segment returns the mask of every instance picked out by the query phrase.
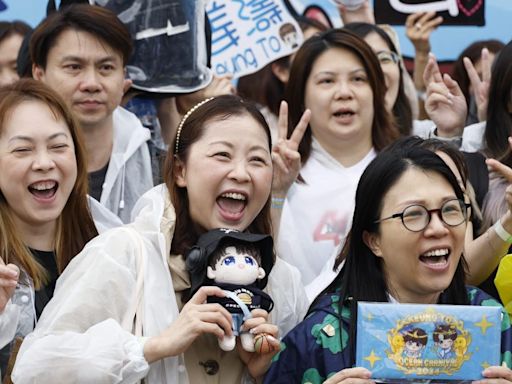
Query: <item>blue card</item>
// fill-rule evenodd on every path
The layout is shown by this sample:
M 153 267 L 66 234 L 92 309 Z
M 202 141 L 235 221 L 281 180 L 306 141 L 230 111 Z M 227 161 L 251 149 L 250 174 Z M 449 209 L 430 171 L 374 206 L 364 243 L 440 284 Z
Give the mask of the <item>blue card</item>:
M 421 380 L 432 380 L 436 382 L 477 380 L 483 378 L 481 372 L 488 366 L 499 365 L 501 337 L 501 307 L 438 305 L 399 304 L 358 302 L 358 311 L 356 351 L 356 365 L 369 369 L 372 373 L 372 378 L 388 381 Z

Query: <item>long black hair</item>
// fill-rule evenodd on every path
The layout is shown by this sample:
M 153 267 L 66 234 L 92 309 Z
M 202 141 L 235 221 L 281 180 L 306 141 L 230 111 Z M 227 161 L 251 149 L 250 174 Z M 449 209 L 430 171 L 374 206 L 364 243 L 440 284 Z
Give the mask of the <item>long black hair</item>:
M 415 146 L 407 145 L 408 138 L 400 140 L 390 147 L 381 152 L 369 165 L 362 175 L 357 188 L 355 208 L 353 218 L 352 229 L 342 250 L 336 261 L 336 267 L 345 259 L 345 264 L 335 280 L 327 290 L 331 291 L 339 289 L 339 309 L 338 314 L 341 328 L 341 309 L 344 304 L 348 303 L 351 313 L 349 336 L 349 345 L 352 351 L 352 359 L 354 359 L 357 315 L 357 301 L 388 302 L 388 286 L 383 269 L 382 260 L 373 253 L 363 240 L 363 232 L 377 233 L 379 229 L 379 224 L 374 223 L 379 219 L 386 194 L 399 180 L 405 172 L 411 168 L 434 172 L 440 175 L 449 182 L 458 198 L 463 200 L 463 192 L 450 169 L 439 156 L 429 150 Z M 441 295 L 439 300 L 439 304 L 456 304 L 460 305 L 469 304 L 465 286 L 466 263 L 462 254 L 451 283 Z

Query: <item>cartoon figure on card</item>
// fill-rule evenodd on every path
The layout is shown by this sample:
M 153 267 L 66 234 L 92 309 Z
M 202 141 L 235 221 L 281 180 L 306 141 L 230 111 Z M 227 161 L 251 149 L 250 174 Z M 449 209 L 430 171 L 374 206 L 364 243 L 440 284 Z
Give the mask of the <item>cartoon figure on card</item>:
M 404 351 L 403 350 L 404 357 L 421 358 L 424 350 L 428 341 L 428 337 L 426 333 L 423 329 L 419 328 L 412 328 L 403 332 L 403 338 L 405 342 Z
M 455 345 L 455 341 L 457 338 L 457 331 L 455 326 L 447 324 L 438 324 L 434 330 L 433 334 L 434 346 L 437 355 L 442 359 L 449 359 L 457 357 L 454 350 Z
M 255 341 L 254 335 L 243 329 L 243 322 L 251 317 L 250 310 L 260 308 L 270 312 L 273 307 L 273 302 L 269 295 L 261 290 L 266 286 L 268 275 L 274 263 L 273 244 L 271 236 L 246 233 L 230 229 L 215 229 L 205 233 L 198 239 L 198 243 L 187 253 L 186 260 L 187 268 L 191 275 L 191 296 L 203 285 L 215 285 L 221 287 L 227 295 L 223 298 L 215 297 L 208 297 L 208 303 L 219 303 L 232 314 L 232 326 L 234 337 L 225 337 L 219 341 L 219 345 L 222 350 L 229 351 L 234 349 L 236 342 L 236 336 L 240 336 L 241 345 L 244 350 L 251 352 L 255 351 L 265 353 L 270 351 L 263 350 L 261 336 Z
M 294 25 L 290 23 L 285 23 L 280 27 L 279 32 L 280 36 L 284 43 L 291 47 L 293 49 L 298 48 L 298 37 L 296 29 Z

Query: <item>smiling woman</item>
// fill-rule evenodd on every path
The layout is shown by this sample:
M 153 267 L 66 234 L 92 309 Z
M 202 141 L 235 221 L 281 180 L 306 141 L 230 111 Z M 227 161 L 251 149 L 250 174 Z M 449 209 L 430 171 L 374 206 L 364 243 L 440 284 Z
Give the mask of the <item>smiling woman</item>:
M 77 124 L 62 100 L 46 86 L 33 80 L 24 80 L 0 89 L 0 185 L 0 348 L 8 344 L 0 353 L 0 369 L 4 370 L 13 337 L 26 335 L 52 296 L 57 278 L 70 261 L 97 232 L 87 205 L 87 180 L 84 149 L 81 137 L 77 129 Z
M 87 246 L 62 275 L 53 300 L 43 314 L 34 332 L 26 338 L 20 350 L 13 375 L 15 383 L 28 383 L 34 380 L 113 383 L 134 382 L 143 378 L 149 383 L 239 383 L 250 376 L 258 380 L 266 372 L 274 353 L 257 354 L 241 350 L 225 352 L 218 347 L 218 339 L 232 335 L 230 313 L 220 305 L 205 303 L 208 296 L 225 297 L 220 287 L 202 287 L 188 300 L 192 279 L 186 269 L 185 256 L 201 235 L 210 229 L 223 228 L 262 234 L 271 234 L 270 215 L 270 195 L 273 168 L 268 125 L 255 106 L 235 96 L 220 96 L 200 103 L 187 113 L 178 127 L 176 138 L 166 159 L 164 184 L 146 193 L 135 206 L 134 212 L 137 216 L 132 224 L 100 235 Z M 279 333 L 286 334 L 305 314 L 307 304 L 297 271 L 281 260 L 277 259 L 268 278 L 267 291 L 273 297 L 275 308 L 271 315 L 261 309 L 255 309 L 242 326 L 253 334 L 265 333 L 277 338 Z M 48 366 L 59 367 L 49 371 Z
M 365 368 L 355 367 L 355 342 L 357 334 L 357 305 L 359 301 L 436 304 L 500 306 L 497 302 L 479 289 L 465 286 L 465 263 L 463 252 L 468 209 L 463 199 L 463 193 L 454 175 L 441 158 L 432 152 L 421 148 L 410 148 L 399 142 L 392 147 L 381 152 L 370 164 L 362 175 L 357 189 L 352 228 L 348 239 L 337 260 L 338 264 L 345 260 L 343 268 L 334 282 L 315 300 L 306 319 L 283 339 L 282 351 L 271 367 L 265 379 L 265 383 L 294 383 L 303 382 L 330 384 L 347 382 L 372 383 L 371 372 Z M 492 383 L 496 377 L 505 383 L 512 382 L 511 358 L 512 344 L 512 331 L 508 315 L 503 310 L 501 352 L 505 366 L 487 368 L 482 373 L 485 379 L 482 383 Z

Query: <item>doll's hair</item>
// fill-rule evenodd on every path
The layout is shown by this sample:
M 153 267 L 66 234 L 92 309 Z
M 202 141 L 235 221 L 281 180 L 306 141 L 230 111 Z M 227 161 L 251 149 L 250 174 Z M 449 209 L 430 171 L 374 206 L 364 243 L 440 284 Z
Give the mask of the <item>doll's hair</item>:
M 433 335 L 433 339 L 436 343 L 445 339 L 449 339 L 454 340 L 457 338 L 457 332 L 454 326 L 453 325 L 445 324 L 438 324 L 434 330 Z M 441 334 L 444 337 L 440 338 Z
M 424 330 L 420 328 L 414 328 L 405 332 L 404 331 L 403 337 L 405 342 L 414 342 L 418 344 L 420 344 L 424 346 L 426 345 L 428 340 L 428 336 Z
M 228 241 L 223 241 L 215 251 L 212 255 L 210 259 L 208 264 L 215 270 L 216 263 L 223 257 L 228 254 L 226 250 L 229 246 L 234 246 L 237 252 L 247 254 L 255 259 L 257 263 L 261 266 L 261 256 L 259 248 L 254 244 L 244 242 L 233 239 L 228 239 Z

